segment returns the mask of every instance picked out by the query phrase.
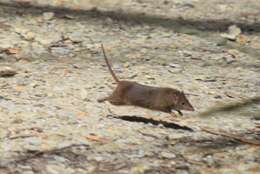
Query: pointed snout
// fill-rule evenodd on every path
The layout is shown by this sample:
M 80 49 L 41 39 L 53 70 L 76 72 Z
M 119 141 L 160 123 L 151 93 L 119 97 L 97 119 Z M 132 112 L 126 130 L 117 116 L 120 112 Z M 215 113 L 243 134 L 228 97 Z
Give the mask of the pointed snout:
M 194 107 L 191 107 L 189 111 L 195 111 Z
M 185 110 L 190 111 L 195 111 L 194 107 L 191 105 L 190 106 L 185 109 Z

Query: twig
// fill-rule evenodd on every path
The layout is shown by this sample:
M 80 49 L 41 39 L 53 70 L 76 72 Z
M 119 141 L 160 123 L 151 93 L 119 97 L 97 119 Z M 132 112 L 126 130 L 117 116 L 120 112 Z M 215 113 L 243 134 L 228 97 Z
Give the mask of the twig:
M 216 135 L 218 135 L 234 139 L 235 140 L 248 144 L 258 146 L 260 146 L 260 141 L 254 140 L 256 141 L 252 140 L 249 140 L 242 137 L 227 133 L 228 132 L 222 132 L 224 131 L 220 132 L 218 130 L 218 132 L 214 130 L 210 130 L 210 129 L 204 127 L 200 127 L 201 130 L 208 133 Z
M 180 157 L 183 158 L 185 162 L 196 165 L 204 165 L 204 163 L 199 161 L 193 160 L 186 157 L 182 154 L 179 153 L 178 155 L 182 156 Z
M 53 154 L 58 153 L 66 149 L 68 149 L 74 147 L 81 147 L 81 146 L 89 148 L 89 146 L 85 144 L 73 144 L 60 148 L 54 148 L 49 150 L 43 151 L 36 151 L 31 155 L 26 155 L 26 156 L 16 160 L 10 162 L 9 164 L 15 164 L 28 161 L 28 160 L 36 158 L 40 156 L 42 156 L 46 154 L 50 154 L 49 155 Z
M 20 139 L 21 137 L 21 139 L 26 138 L 33 137 L 36 135 L 20 135 L 16 136 L 8 137 L 8 139 L 12 140 L 16 139 Z
M 158 139 L 158 137 L 154 135 L 147 133 L 141 132 L 143 131 L 138 130 L 138 132 L 144 136 L 151 137 L 155 139 Z

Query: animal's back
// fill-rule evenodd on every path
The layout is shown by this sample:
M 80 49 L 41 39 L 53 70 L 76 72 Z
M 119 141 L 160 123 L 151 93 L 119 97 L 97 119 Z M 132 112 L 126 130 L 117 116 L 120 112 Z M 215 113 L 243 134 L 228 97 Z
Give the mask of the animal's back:
M 125 81 L 125 84 L 128 84 L 127 88 L 124 89 L 125 92 L 123 97 L 126 102 L 128 102 L 127 104 L 153 109 L 157 110 L 161 110 L 165 111 L 165 103 L 162 103 L 162 97 L 165 97 L 165 90 L 167 90 L 167 88 L 163 88 L 153 87 L 141 84 L 134 82 L 129 82 Z

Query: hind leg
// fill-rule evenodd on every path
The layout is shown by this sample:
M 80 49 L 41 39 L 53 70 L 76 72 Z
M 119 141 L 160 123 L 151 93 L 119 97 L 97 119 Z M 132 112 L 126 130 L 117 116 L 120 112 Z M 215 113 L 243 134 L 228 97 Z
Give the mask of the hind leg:
M 104 98 L 100 98 L 97 100 L 99 103 L 109 100 L 109 97 L 102 97 Z
M 125 103 L 119 98 L 111 96 L 106 96 L 108 97 L 104 97 L 97 100 L 99 103 L 106 101 L 110 101 L 108 102 L 114 105 L 124 105 Z
M 115 98 L 109 98 L 108 100 L 111 104 L 116 105 L 124 105 L 125 104 L 121 99 Z

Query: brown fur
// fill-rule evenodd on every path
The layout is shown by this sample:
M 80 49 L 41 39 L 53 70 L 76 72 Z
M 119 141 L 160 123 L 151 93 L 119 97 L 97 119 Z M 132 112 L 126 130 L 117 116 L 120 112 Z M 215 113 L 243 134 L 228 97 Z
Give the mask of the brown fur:
M 154 87 L 140 84 L 132 81 L 122 81 L 117 78 L 112 69 L 106 56 L 103 44 L 101 46 L 104 56 L 105 60 L 110 72 L 117 83 L 117 87 L 110 96 L 97 100 L 100 102 L 108 101 L 114 105 L 130 105 L 137 106 L 154 110 L 162 111 L 163 112 L 170 113 L 174 110 L 178 111 L 182 116 L 181 110 L 195 111 L 194 109 L 186 97 L 184 93 L 175 89 L 171 88 Z

